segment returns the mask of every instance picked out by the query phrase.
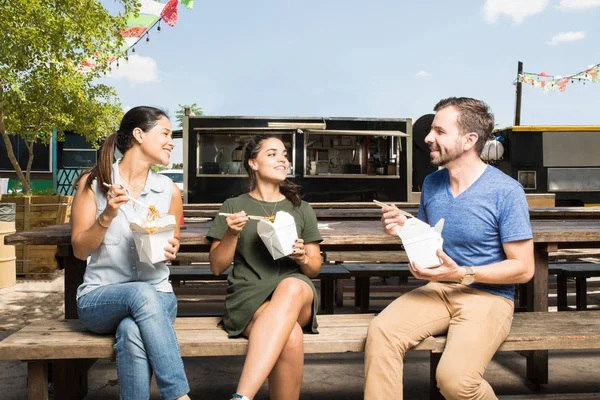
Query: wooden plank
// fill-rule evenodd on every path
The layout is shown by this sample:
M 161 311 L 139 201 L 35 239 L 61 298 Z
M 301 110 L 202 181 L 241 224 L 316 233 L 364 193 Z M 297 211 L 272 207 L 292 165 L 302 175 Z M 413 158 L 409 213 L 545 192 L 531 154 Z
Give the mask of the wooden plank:
M 384 263 L 380 264 L 359 264 L 345 263 L 344 266 L 350 273 L 354 277 L 362 277 L 369 278 L 375 276 L 383 277 L 406 276 L 411 274 L 407 264 L 388 264 Z
M 207 252 L 181 252 L 176 255 L 176 260 L 184 262 L 208 262 L 209 260 L 208 255 L 210 254 Z
M 600 248 L 591 248 L 587 249 L 561 249 L 557 251 L 549 253 L 549 261 L 564 260 L 574 260 L 584 258 L 593 258 L 600 257 Z
M 76 319 L 68 321 L 41 321 L 33 323 L 0 342 L 0 359 L 13 360 L 75 359 L 80 358 L 112 358 L 114 339 L 112 335 L 96 335 L 85 330 L 82 323 Z M 593 310 L 574 313 L 520 313 L 515 316 L 511 332 L 499 351 L 516 351 L 531 350 L 600 348 L 600 319 Z M 221 319 L 217 317 L 202 317 L 200 318 L 178 318 L 175 323 L 175 327 L 183 356 L 201 356 L 240 355 L 245 354 L 247 343 L 246 339 L 229 339 L 226 332 L 218 325 Z M 306 353 L 360 352 L 364 350 L 364 342 L 369 322 L 373 318 L 373 314 L 318 315 L 319 327 L 319 335 L 308 334 L 304 336 Z M 413 350 L 427 350 L 437 353 L 442 352 L 445 344 L 445 337 L 427 338 Z
M 322 253 L 326 262 L 346 262 L 350 261 L 363 262 L 401 262 L 405 263 L 409 261 L 405 251 L 401 250 L 381 251 L 371 251 L 367 252 L 363 251 L 341 251 L 329 250 Z

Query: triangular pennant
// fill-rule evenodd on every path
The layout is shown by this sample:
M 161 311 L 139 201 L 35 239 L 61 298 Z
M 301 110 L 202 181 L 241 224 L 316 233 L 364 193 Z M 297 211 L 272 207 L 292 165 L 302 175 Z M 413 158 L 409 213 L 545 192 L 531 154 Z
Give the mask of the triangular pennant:
M 192 9 L 194 5 L 194 0 L 179 0 L 179 2 L 187 8 L 190 9 Z
M 162 20 L 164 20 L 169 26 L 174 27 L 177 22 L 178 17 L 177 10 L 178 0 L 170 0 L 166 5 L 162 11 L 161 16 Z

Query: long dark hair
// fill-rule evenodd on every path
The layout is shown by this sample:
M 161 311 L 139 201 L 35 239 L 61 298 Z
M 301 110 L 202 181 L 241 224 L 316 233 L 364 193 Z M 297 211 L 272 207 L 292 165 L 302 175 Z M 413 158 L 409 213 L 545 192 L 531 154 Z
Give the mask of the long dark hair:
M 89 174 L 86 183 L 86 188 L 91 188 L 93 180 L 97 179 L 99 190 L 106 194 L 109 190 L 102 183 L 112 184 L 112 168 L 115 146 L 124 155 L 133 145 L 133 130 L 139 127 L 142 131 L 147 132 L 156 126 L 159 119 L 163 117 L 169 118 L 163 110 L 153 107 L 143 106 L 139 106 L 131 109 L 124 115 L 121 121 L 120 126 L 116 133 L 109 135 L 102 145 L 100 152 L 99 158 L 95 166 L 81 174 L 72 185 L 76 186 L 85 174 Z
M 248 190 L 251 191 L 256 188 L 256 178 L 255 171 L 249 166 L 249 160 L 256 158 L 261 149 L 263 142 L 271 138 L 281 139 L 275 135 L 271 134 L 259 134 L 248 140 L 244 149 L 244 158 L 243 165 L 249 177 Z M 289 200 L 290 200 L 295 207 L 299 207 L 301 205 L 302 197 L 300 193 L 300 186 L 286 179 L 279 184 L 281 193 Z

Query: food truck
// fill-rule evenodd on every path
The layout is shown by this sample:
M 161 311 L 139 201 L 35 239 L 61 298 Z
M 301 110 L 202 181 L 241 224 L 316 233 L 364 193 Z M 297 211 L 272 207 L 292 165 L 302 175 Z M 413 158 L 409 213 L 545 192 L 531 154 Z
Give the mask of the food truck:
M 254 135 L 265 133 L 277 135 L 287 147 L 290 164 L 288 179 L 302 187 L 301 192 L 307 202 L 366 202 L 375 199 L 383 201 L 418 201 L 418 193 L 413 193 L 412 176 L 412 120 L 405 118 L 265 117 L 198 116 L 185 116 L 183 123 L 184 159 L 184 202 L 189 203 L 218 203 L 247 191 L 247 175 L 243 165 L 243 151 L 246 141 Z
M 556 206 L 600 206 L 600 157 L 598 153 L 600 146 L 600 126 L 513 126 L 495 131 L 496 140 L 503 146 L 485 147 L 483 156 L 522 184 L 527 193 L 554 193 L 556 200 Z

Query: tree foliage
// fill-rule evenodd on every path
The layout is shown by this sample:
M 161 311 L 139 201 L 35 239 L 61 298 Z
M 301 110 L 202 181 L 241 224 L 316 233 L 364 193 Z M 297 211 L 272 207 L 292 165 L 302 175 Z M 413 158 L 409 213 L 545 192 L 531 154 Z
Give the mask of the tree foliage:
M 199 116 L 204 115 L 202 109 L 195 103 L 194 103 L 190 105 L 186 105 L 178 104 L 179 109 L 175 113 L 179 128 L 183 126 L 183 118 L 185 115 L 185 110 L 186 108 L 190 108 L 192 112 L 192 115 Z
M 0 133 L 9 152 L 9 157 L 25 192 L 30 192 L 30 172 L 33 156 L 32 146 L 35 141 L 47 143 L 51 140 L 53 129 L 57 131 L 60 138 L 65 131 L 74 131 L 93 143 L 114 130 L 122 114 L 121 108 L 114 89 L 96 81 L 107 70 L 109 57 L 117 54 L 124 41 L 118 33 L 125 26 L 126 20 L 124 15 L 135 11 L 138 6 L 134 0 L 116 0 L 122 10 L 118 15 L 111 15 L 97 0 L 12 0 L 0 2 L 0 18 L 3 35 L 0 51 Z M 28 168 L 24 174 L 20 168 L 7 135 L 19 135 L 24 139 L 29 150 Z M 80 67 L 83 61 L 92 59 L 99 65 L 92 72 L 82 73 Z

